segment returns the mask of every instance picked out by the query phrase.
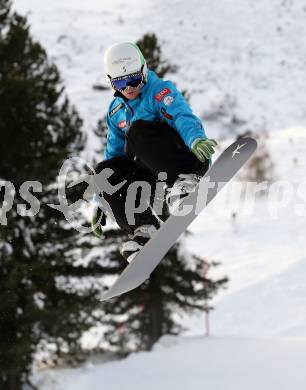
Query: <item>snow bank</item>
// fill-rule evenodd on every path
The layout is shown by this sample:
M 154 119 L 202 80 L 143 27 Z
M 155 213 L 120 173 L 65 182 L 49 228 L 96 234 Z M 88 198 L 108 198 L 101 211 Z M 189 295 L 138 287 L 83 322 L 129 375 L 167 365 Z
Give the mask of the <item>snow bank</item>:
M 192 389 L 229 390 L 292 390 L 305 390 L 306 374 L 304 367 L 306 356 L 306 339 L 296 340 L 257 340 L 233 338 L 216 338 L 206 339 L 199 337 L 188 339 L 172 339 L 170 343 L 162 340 L 152 353 L 139 353 L 121 361 L 95 365 L 88 365 L 77 369 L 61 370 L 57 372 L 49 372 L 48 376 L 40 375 L 37 380 L 43 390 L 99 390 L 103 389 L 112 390 L 167 390 L 171 389 L 180 390 Z

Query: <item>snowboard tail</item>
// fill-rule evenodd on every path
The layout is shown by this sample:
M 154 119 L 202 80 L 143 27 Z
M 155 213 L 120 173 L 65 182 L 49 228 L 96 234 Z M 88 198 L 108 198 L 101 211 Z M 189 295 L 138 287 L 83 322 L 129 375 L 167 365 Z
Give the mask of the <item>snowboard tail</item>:
M 223 187 L 228 183 L 250 158 L 257 148 L 257 142 L 253 139 L 248 137 L 239 139 L 227 148 L 212 165 L 200 181 L 196 191 L 184 198 L 180 206 L 180 210 L 187 207 L 192 209 L 185 215 L 178 213 L 172 214 L 126 268 L 118 278 L 110 289 L 101 297 L 103 301 L 127 292 L 140 286 L 150 275 L 179 237 L 196 217 L 214 198 Z

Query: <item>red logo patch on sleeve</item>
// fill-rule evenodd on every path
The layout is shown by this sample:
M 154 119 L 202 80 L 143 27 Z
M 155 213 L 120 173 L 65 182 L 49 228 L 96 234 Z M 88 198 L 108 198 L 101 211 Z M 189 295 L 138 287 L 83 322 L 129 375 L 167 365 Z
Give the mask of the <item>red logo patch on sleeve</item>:
M 164 96 L 172 92 L 171 91 L 169 88 L 164 88 L 164 89 L 160 91 L 157 95 L 154 96 L 154 97 L 159 103 L 163 98 Z
M 127 125 L 126 121 L 124 120 L 123 120 L 118 123 L 118 127 L 122 129 L 126 127 Z

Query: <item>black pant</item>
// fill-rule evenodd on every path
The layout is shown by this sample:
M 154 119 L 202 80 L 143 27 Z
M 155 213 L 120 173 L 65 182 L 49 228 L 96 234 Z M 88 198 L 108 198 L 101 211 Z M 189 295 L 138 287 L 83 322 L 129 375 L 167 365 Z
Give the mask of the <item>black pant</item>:
M 127 217 L 126 212 L 126 203 L 127 191 L 131 183 L 138 181 L 145 181 L 150 184 L 152 190 L 151 195 L 147 200 L 152 205 L 154 197 L 156 182 L 157 184 L 159 172 L 166 172 L 167 176 L 167 184 L 171 186 L 180 173 L 196 173 L 202 175 L 206 172 L 209 166 L 207 162 L 202 164 L 187 147 L 177 132 L 165 123 L 140 120 L 136 120 L 131 126 L 126 134 L 125 150 L 128 157 L 116 157 L 99 163 L 96 168 L 97 174 L 106 168 L 111 168 L 114 172 L 108 180 L 112 186 L 116 185 L 124 180 L 128 180 L 118 191 L 111 195 L 108 194 L 101 189 L 104 198 L 110 206 L 114 216 L 120 228 L 131 234 L 135 228 L 144 224 L 152 224 L 158 227 L 159 225 L 158 219 L 154 216 L 149 208 L 140 214 L 135 213 L 135 220 L 132 224 Z M 136 201 L 140 202 L 140 192 Z

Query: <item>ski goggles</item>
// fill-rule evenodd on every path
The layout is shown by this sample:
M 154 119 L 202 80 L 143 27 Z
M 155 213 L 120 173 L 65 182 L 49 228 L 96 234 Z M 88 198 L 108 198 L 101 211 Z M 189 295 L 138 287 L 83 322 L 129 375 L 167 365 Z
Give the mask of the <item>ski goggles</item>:
M 141 71 L 129 75 L 115 78 L 113 78 L 110 80 L 113 88 L 118 91 L 124 91 L 127 87 L 131 87 L 136 88 L 142 83 L 143 83 L 143 75 Z

